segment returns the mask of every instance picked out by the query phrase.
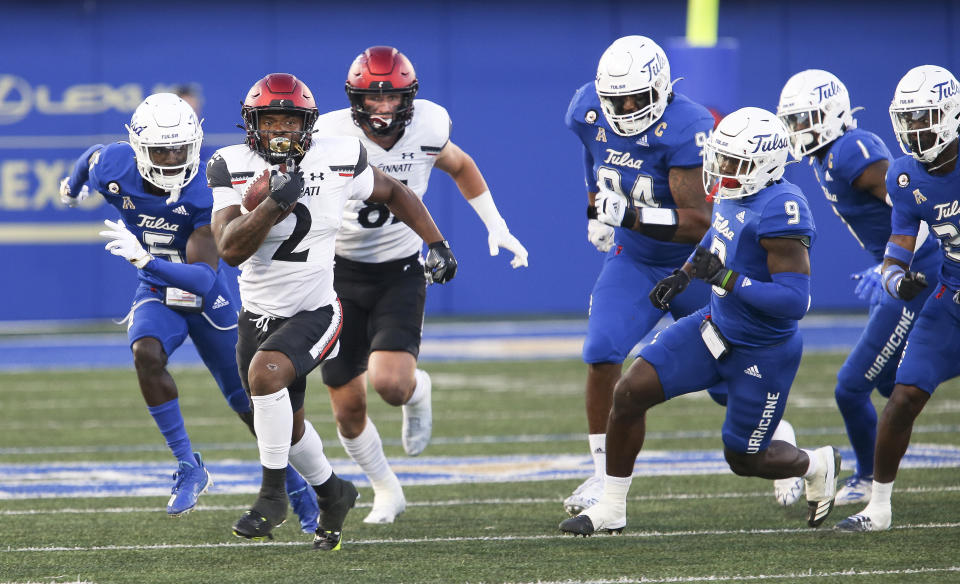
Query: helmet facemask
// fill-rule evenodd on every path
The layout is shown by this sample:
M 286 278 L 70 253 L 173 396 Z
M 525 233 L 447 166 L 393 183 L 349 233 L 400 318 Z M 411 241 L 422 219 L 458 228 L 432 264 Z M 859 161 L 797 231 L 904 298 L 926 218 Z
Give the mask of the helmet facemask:
M 919 161 L 928 163 L 934 161 L 945 148 L 957 138 L 957 130 L 948 125 L 948 118 L 939 106 L 914 109 L 891 109 L 890 114 L 894 130 L 903 151 Z
M 355 88 L 347 84 L 346 89 L 351 105 L 351 112 L 354 122 L 363 129 L 373 135 L 383 137 L 397 135 L 412 121 L 414 110 L 414 101 L 419 85 L 415 82 L 410 86 L 397 91 L 383 90 L 363 90 Z M 401 96 L 399 103 L 394 111 L 380 113 L 367 110 L 365 97 L 373 95 L 380 96 L 397 95 Z
M 126 126 L 129 133 L 129 141 L 135 152 L 138 170 L 143 179 L 154 186 L 165 191 L 178 191 L 188 185 L 197 175 L 203 134 L 200 122 L 191 106 L 173 94 L 155 94 L 145 99 L 133 114 L 130 124 Z
M 254 149 L 271 164 L 281 164 L 292 158 L 297 161 L 301 160 L 310 144 L 313 124 L 317 117 L 314 113 L 300 109 L 252 108 L 244 114 L 249 144 L 255 145 Z M 261 117 L 266 114 L 289 115 L 295 115 L 301 118 L 301 129 L 297 131 L 272 130 L 264 130 L 260 128 Z M 270 140 L 266 140 L 266 134 L 274 134 Z

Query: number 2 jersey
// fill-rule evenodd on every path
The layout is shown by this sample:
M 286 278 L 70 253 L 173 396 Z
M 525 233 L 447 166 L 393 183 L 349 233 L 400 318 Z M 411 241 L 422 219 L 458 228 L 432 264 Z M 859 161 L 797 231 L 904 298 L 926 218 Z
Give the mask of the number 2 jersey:
M 678 208 L 669 187 L 669 168 L 693 168 L 702 166 L 702 147 L 713 128 L 714 118 L 706 108 L 675 92 L 662 116 L 645 131 L 630 137 L 620 136 L 612 130 L 602 112 L 594 84 L 590 82 L 581 87 L 572 98 L 564 122 L 579 138 L 583 145 L 586 187 L 589 192 L 612 191 L 623 195 L 636 206 Z M 691 244 L 659 241 L 634 231 L 617 227 L 615 231 L 615 240 L 630 257 L 644 264 L 675 267 L 681 265 L 694 248 Z
M 180 191 L 179 197 L 159 196 L 144 191 L 144 182 L 137 168 L 135 152 L 128 142 L 117 142 L 105 146 L 90 157 L 88 184 L 92 190 L 98 191 L 110 205 L 117 209 L 128 230 L 136 236 L 146 250 L 157 259 L 186 264 L 186 244 L 195 229 L 211 224 L 212 195 L 205 183 L 202 169 L 198 169 L 198 175 Z M 138 276 L 140 281 L 151 286 L 164 287 L 167 283 L 139 269 Z
M 451 123 L 448 113 L 442 106 L 423 99 L 413 101 L 414 116 L 395 145 L 387 151 L 368 138 L 354 122 L 349 108 L 333 111 L 320 116 L 314 126 L 317 136 L 350 136 L 359 139 L 367 150 L 369 164 L 407 185 L 422 200 L 428 187 L 430 174 L 437 156 L 449 140 Z M 421 252 L 423 240 L 409 227 L 391 214 L 385 204 L 351 201 L 344 207 L 343 220 L 336 242 L 336 255 L 358 262 L 381 263 L 404 258 Z
M 252 256 L 242 263 L 239 281 L 241 298 L 244 309 L 257 314 L 286 318 L 333 303 L 336 299 L 333 284 L 333 260 L 335 239 L 347 200 L 366 200 L 373 191 L 373 171 L 368 167 L 366 149 L 354 137 L 314 137 L 299 166 L 304 178 L 304 189 L 292 213 L 270 229 L 264 241 Z M 242 194 L 252 180 L 271 165 L 244 143 L 219 149 L 208 162 L 207 173 L 208 184 L 213 190 L 213 212 L 241 203 Z

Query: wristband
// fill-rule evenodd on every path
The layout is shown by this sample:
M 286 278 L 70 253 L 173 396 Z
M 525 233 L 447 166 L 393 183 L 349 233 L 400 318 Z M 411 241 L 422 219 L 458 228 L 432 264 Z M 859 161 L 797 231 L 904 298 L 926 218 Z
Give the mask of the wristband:
M 487 228 L 489 232 L 501 226 L 505 226 L 505 221 L 500 214 L 489 190 L 488 190 L 475 197 L 467 200 L 473 208 Z
M 903 267 L 896 264 L 892 264 L 883 269 L 882 274 L 882 278 L 883 286 L 887 293 L 893 297 L 899 299 L 900 297 L 897 290 L 899 283 L 903 278 L 905 274 L 905 271 Z
M 649 237 L 662 241 L 671 241 L 673 238 L 678 228 L 678 214 L 675 209 L 642 207 L 637 209 L 628 209 L 623 219 L 626 223 L 627 215 L 632 210 L 637 216 L 639 224 L 635 230 Z
M 913 251 L 907 249 L 893 242 L 888 242 L 885 249 L 885 257 L 887 257 L 901 262 L 909 266 L 914 255 Z

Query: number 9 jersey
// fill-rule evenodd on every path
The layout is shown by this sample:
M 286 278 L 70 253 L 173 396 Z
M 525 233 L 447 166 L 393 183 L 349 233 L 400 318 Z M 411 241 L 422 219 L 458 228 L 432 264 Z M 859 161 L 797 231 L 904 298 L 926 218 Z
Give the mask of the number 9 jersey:
M 239 283 L 243 308 L 248 311 L 273 317 L 287 318 L 303 311 L 310 311 L 337 301 L 333 286 L 333 261 L 335 240 L 345 205 L 350 200 L 364 201 L 372 194 L 374 182 L 373 173 L 367 163 L 366 149 L 356 139 L 347 137 L 315 138 L 298 167 L 304 177 L 304 189 L 292 213 L 282 221 L 271 227 L 264 241 L 253 255 L 241 264 Z M 213 212 L 241 203 L 242 194 L 249 182 L 267 168 L 273 168 L 245 143 L 218 149 L 207 165 L 207 180 L 214 193 Z

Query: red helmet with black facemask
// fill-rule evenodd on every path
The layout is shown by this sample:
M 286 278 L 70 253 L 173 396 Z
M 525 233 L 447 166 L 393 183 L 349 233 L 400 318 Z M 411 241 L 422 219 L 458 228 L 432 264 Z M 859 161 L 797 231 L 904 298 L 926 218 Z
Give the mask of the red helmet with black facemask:
M 247 136 L 247 145 L 269 162 L 275 164 L 286 162 L 290 157 L 299 162 L 310 146 L 312 129 L 318 115 L 318 111 L 312 93 L 306 85 L 291 74 L 283 73 L 272 73 L 258 81 L 249 91 L 243 103 L 241 111 Z M 299 131 L 284 131 L 280 129 L 274 132 L 275 136 L 265 145 L 260 128 L 260 117 L 265 114 L 299 115 L 304 121 Z
M 351 103 L 352 116 L 356 124 L 365 130 L 377 136 L 388 136 L 397 134 L 411 121 L 414 109 L 413 101 L 418 90 L 418 84 L 415 71 L 409 59 L 393 47 L 383 46 L 376 46 L 367 49 L 355 59 L 349 70 L 345 88 Z M 396 110 L 388 114 L 367 111 L 364 96 L 397 94 L 402 97 Z

